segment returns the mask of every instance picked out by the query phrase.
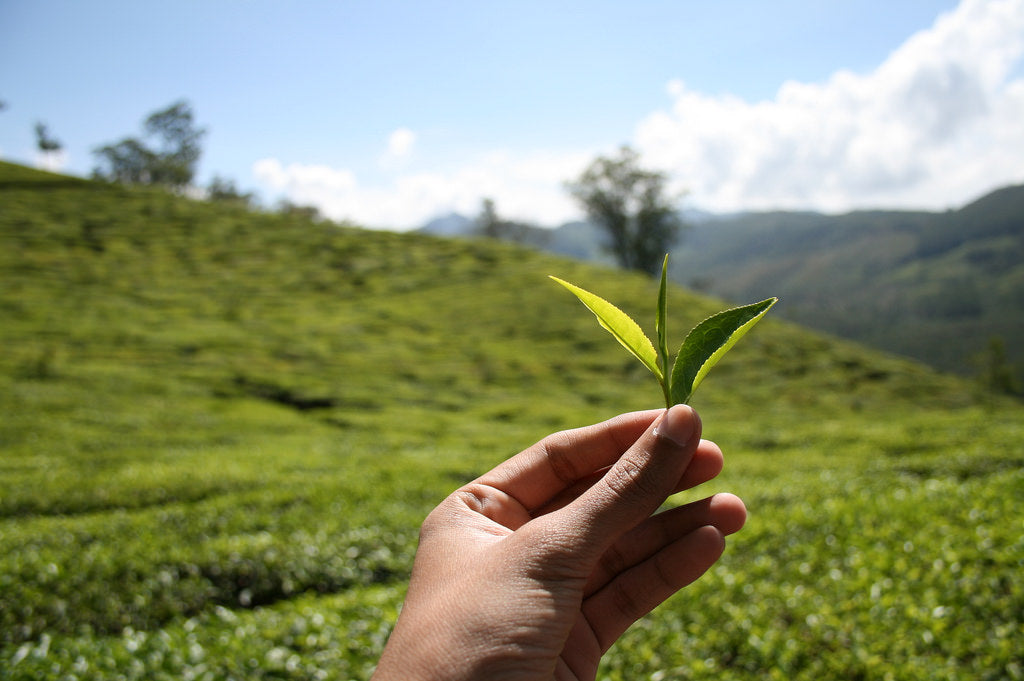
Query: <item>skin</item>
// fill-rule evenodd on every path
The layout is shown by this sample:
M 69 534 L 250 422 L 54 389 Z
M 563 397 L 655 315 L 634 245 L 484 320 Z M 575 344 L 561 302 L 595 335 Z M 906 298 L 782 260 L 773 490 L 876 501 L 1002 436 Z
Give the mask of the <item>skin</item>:
M 741 529 L 747 514 L 741 500 L 730 494 L 721 494 L 656 514 L 668 496 L 714 478 L 722 469 L 722 453 L 714 443 L 700 439 L 701 421 L 690 406 L 678 405 L 669 409 L 625 414 L 597 425 L 553 434 L 451 494 L 424 521 L 405 605 L 379 662 L 373 681 L 538 680 L 578 681 L 595 678 L 601 657 L 628 627 L 681 588 L 695 581 L 721 556 L 727 535 Z

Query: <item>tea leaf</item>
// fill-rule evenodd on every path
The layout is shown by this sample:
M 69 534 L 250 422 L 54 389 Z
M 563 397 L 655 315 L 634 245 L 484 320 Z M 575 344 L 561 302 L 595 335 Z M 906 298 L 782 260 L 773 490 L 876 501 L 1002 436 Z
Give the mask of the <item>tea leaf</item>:
M 661 386 L 667 407 L 677 403 L 686 403 L 707 374 L 720 360 L 767 312 L 777 302 L 777 298 L 771 298 L 757 303 L 720 312 L 701 322 L 686 336 L 670 373 L 667 343 L 667 277 L 668 253 L 662 267 L 656 316 L 657 349 L 635 321 L 615 306 L 602 298 L 555 276 L 549 276 L 570 291 L 594 313 L 601 325 L 609 332 L 656 376 Z
M 669 361 L 667 341 L 667 272 L 668 254 L 666 254 L 663 263 L 660 285 L 656 321 L 656 330 L 658 343 L 659 365 L 664 373 L 664 379 L 660 381 L 666 401 L 666 406 L 671 406 L 671 375 L 669 371 Z
M 549 277 L 571 291 L 589 310 L 594 313 L 602 327 L 609 331 L 623 346 L 646 366 L 660 381 L 664 381 L 664 373 L 658 365 L 657 353 L 652 343 L 635 321 L 621 310 L 602 298 L 581 288 L 554 276 Z
M 673 403 L 686 403 L 708 373 L 718 362 L 767 312 L 778 300 L 774 297 L 760 302 L 719 312 L 700 323 L 687 335 L 676 358 L 671 377 L 671 395 Z

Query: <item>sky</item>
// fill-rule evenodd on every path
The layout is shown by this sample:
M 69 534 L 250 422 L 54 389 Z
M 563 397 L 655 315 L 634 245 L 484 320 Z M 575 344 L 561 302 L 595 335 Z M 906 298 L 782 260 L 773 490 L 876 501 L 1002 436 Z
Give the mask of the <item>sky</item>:
M 142 133 L 141 122 L 151 113 L 185 98 L 206 132 L 196 183 L 227 177 L 269 205 L 282 198 L 317 207 L 329 218 L 402 231 L 453 211 L 472 217 L 489 197 L 502 217 L 553 226 L 583 216 L 564 187 L 595 158 L 630 144 L 648 168 L 665 172 L 681 207 L 718 212 L 782 209 L 840 212 L 862 208 L 948 209 L 962 205 L 997 187 L 1024 182 L 1024 0 L 724 0 L 713 2 L 686 0 L 464 2 L 375 0 L 179 0 L 170 4 L 132 0 L 0 0 L 0 158 L 86 177 L 95 165 L 94 148 Z M 63 144 L 59 154 L 40 155 L 33 128 L 39 121 Z

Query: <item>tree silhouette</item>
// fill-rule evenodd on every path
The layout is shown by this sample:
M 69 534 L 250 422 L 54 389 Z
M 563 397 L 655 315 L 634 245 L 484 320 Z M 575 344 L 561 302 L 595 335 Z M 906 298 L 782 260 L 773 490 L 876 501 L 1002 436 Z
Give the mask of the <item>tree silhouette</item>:
M 126 138 L 117 143 L 100 147 L 93 152 L 99 159 L 100 165 L 92 172 L 98 179 L 129 184 L 144 184 L 161 185 L 177 189 L 184 188 L 192 182 L 201 152 L 200 141 L 206 131 L 195 127 L 194 116 L 189 104 L 182 100 L 150 115 L 144 122 L 144 138 L 156 143 L 151 145 L 142 139 L 131 137 Z
M 627 146 L 622 146 L 616 158 L 597 157 L 575 182 L 567 184 L 567 188 L 585 210 L 589 218 L 605 230 L 610 242 L 606 246 L 622 267 L 654 274 L 659 272 L 665 254 L 677 240 L 684 226 L 672 200 L 666 196 L 666 174 L 643 169 L 638 165 L 639 153 Z
M 37 122 L 35 126 L 35 132 L 37 143 L 37 147 L 41 153 L 47 154 L 56 152 L 62 150 L 62 144 L 56 138 L 51 137 L 46 125 L 41 122 Z

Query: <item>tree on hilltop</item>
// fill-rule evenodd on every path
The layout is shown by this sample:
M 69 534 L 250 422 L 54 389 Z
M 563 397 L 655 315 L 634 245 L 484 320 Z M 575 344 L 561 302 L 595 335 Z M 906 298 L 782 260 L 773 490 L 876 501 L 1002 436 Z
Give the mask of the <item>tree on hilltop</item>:
M 162 110 L 152 113 L 143 123 L 143 138 L 128 137 L 116 143 L 100 147 L 93 152 L 99 159 L 99 166 L 93 170 L 94 178 L 128 184 L 159 185 L 181 190 L 192 182 L 201 153 L 200 141 L 206 131 L 196 127 L 191 107 L 186 101 L 180 100 Z
M 667 176 L 663 173 L 644 169 L 639 166 L 639 153 L 627 146 L 622 146 L 617 157 L 599 157 L 590 164 L 576 181 L 567 184 L 567 189 L 585 210 L 589 218 L 605 231 L 610 241 L 606 247 L 623 268 L 654 274 L 660 271 L 664 256 L 679 237 L 685 225 L 680 218 L 674 201 L 666 195 Z
M 296 203 L 286 198 L 281 198 L 276 205 L 276 212 L 282 215 L 297 217 L 314 221 L 321 221 L 323 217 L 319 209 L 315 206 Z
M 234 181 L 230 179 L 215 175 L 211 180 L 207 188 L 206 195 L 208 200 L 223 203 L 233 203 L 247 207 L 251 207 L 254 201 L 254 196 L 252 192 L 244 192 L 238 189 Z
M 40 153 L 39 162 L 40 166 L 46 170 L 55 171 L 62 165 L 61 154 L 63 147 L 62 143 L 51 135 L 45 123 L 37 122 L 34 127 L 36 139 L 36 144 L 37 148 Z
M 490 238 L 499 238 L 501 221 L 497 214 L 495 203 L 493 199 L 489 198 L 484 198 L 481 203 L 481 210 L 475 221 L 474 229 L 478 235 Z
M 62 144 L 56 139 L 51 136 L 46 125 L 41 122 L 37 122 L 35 126 L 35 131 L 37 143 L 37 147 L 40 152 L 47 154 L 57 152 L 62 149 Z
M 503 219 L 497 212 L 495 201 L 491 198 L 487 197 L 482 199 L 480 212 L 474 221 L 473 232 L 478 236 L 522 244 L 542 245 L 547 239 L 548 233 L 526 223 Z

